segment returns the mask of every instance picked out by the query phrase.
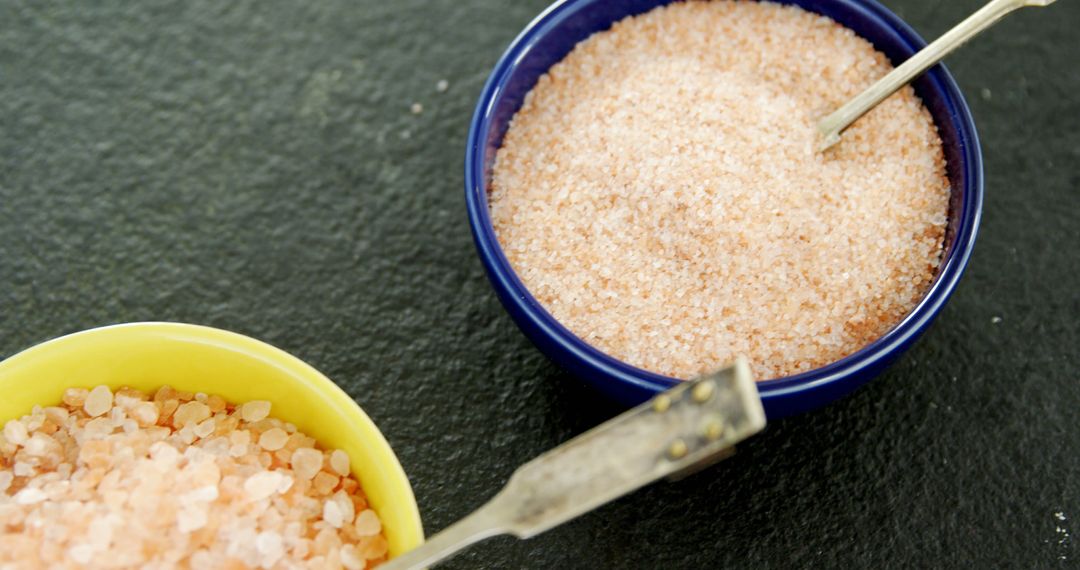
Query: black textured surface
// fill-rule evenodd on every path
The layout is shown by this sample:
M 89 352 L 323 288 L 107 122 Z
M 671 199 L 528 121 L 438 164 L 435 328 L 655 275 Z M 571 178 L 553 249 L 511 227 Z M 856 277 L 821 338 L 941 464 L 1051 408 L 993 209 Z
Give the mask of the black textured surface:
M 212 325 L 252 335 L 297 354 L 343 385 L 381 426 L 412 478 L 428 532 L 439 530 L 480 504 L 501 485 L 514 466 L 618 411 L 538 356 L 497 304 L 473 252 L 463 206 L 461 166 L 467 123 L 482 82 L 506 44 L 545 4 L 545 0 L 257 2 L 7 2 L 0 3 L 0 356 L 71 331 L 128 320 L 175 320 Z M 1014 15 L 948 60 L 975 113 L 986 155 L 987 200 L 978 248 L 957 294 L 927 336 L 891 370 L 853 396 L 818 412 L 774 424 L 730 461 L 676 484 L 659 484 L 527 542 L 494 539 L 451 561 L 445 568 L 820 567 L 1057 567 L 1080 561 L 1080 377 L 1080 264 L 1074 252 L 1080 247 L 1080 71 L 1080 4 L 1068 0 Z M 887 4 L 930 38 L 979 6 L 982 0 L 887 0 Z

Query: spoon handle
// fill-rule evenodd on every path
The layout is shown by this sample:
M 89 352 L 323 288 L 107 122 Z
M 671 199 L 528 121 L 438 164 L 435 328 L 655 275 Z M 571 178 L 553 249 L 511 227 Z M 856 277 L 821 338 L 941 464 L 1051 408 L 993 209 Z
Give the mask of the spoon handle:
M 820 121 L 818 128 L 822 138 L 821 150 L 825 150 L 839 141 L 841 132 L 886 98 L 921 74 L 968 40 L 997 22 L 1012 11 L 1027 6 L 1045 7 L 1051 4 L 1056 0 L 993 0 L 897 67 L 854 98 Z
M 518 468 L 503 489 L 484 506 L 430 539 L 427 543 L 379 567 L 383 570 L 419 569 L 439 561 L 482 539 L 504 533 L 526 539 L 664 477 L 676 477 L 731 454 L 735 444 L 764 428 L 766 415 L 746 362 L 740 359 L 734 366 L 672 388 L 653 399 L 565 443 Z

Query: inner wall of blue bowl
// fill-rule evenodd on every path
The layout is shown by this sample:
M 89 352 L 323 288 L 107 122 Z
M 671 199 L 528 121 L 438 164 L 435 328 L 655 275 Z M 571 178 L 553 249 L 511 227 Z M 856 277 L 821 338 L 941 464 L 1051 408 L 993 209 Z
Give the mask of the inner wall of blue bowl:
M 643 13 L 672 0 L 567 0 L 553 6 L 524 31 L 492 74 L 493 92 L 487 105 L 482 156 L 483 180 L 475 180 L 480 207 L 487 209 L 486 188 L 495 156 L 514 114 L 519 110 L 528 92 L 551 66 L 563 59 L 581 41 L 626 17 Z M 759 388 L 770 419 L 815 408 L 843 395 L 876 375 L 923 331 L 946 298 L 948 291 L 929 308 L 924 301 L 907 320 L 909 330 L 903 338 L 887 341 L 884 337 L 854 354 L 828 366 L 794 376 L 761 382 Z M 515 320 L 540 348 L 564 367 L 629 405 L 673 385 L 677 380 L 632 367 L 601 353 L 582 341 L 566 343 L 552 337 L 575 337 L 559 325 L 534 299 L 523 297 L 535 313 L 549 317 L 528 319 L 511 308 Z M 933 116 L 944 145 L 952 192 L 942 272 L 959 244 L 974 235 L 957 240 L 965 216 L 978 216 L 977 205 L 965 204 L 964 190 L 976 174 L 978 155 L 973 129 L 969 136 L 959 131 L 968 119 L 963 102 L 943 67 L 936 68 L 912 84 Z M 902 62 L 925 44 L 912 29 L 872 0 L 779 0 L 830 17 L 869 41 L 895 64 Z M 602 374 L 621 380 L 617 387 L 594 378 L 598 371 L 582 368 L 581 358 L 602 369 Z M 512 273 L 502 285 L 525 289 Z M 507 264 L 500 250 L 486 252 Z M 485 239 L 495 240 L 492 234 L 476 240 L 483 251 Z M 922 308 L 927 310 L 915 323 L 908 323 Z M 510 309 L 513 300 L 503 297 L 504 304 Z M 560 350 L 575 353 L 575 358 L 560 354 Z M 501 297 L 511 294 L 495 286 Z M 951 280 L 955 284 L 961 266 Z

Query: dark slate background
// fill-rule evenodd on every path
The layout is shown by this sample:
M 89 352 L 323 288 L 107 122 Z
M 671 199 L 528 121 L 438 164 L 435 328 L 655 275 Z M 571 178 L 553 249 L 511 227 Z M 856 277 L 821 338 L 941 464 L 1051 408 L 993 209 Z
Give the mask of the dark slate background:
M 471 245 L 463 203 L 462 162 L 468 120 L 484 79 L 506 45 L 547 0 L 252 2 L 5 1 L 0 4 L 0 356 L 72 331 L 124 321 L 172 320 L 214 325 L 264 339 L 302 357 L 345 387 L 380 425 L 411 476 L 428 532 L 440 530 L 489 498 L 517 465 L 619 411 L 545 360 L 515 329 L 488 287 Z M 451 561 L 445 568 L 820 567 L 1059 567 L 1080 562 L 1080 386 L 1078 349 L 1080 210 L 1079 2 L 1017 13 L 948 60 L 975 113 L 985 150 L 988 197 L 978 246 L 963 282 L 931 332 L 893 368 L 853 396 L 812 414 L 775 423 L 730 461 L 678 483 L 659 484 L 527 542 L 496 538 Z M 926 37 L 935 37 L 981 4 L 982 0 L 886 0 Z

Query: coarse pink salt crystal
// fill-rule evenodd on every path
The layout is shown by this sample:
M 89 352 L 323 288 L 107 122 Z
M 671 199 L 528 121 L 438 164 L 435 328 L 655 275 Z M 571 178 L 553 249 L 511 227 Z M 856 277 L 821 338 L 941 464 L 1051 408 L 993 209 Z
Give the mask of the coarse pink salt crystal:
M 98 518 L 92 521 L 89 526 L 87 536 L 91 545 L 95 546 L 95 550 L 105 550 L 113 539 L 113 527 L 110 519 L 113 517 L 105 516 L 107 517 Z
M 29 477 L 34 475 L 36 470 L 33 465 L 25 462 L 16 462 L 12 468 L 13 476 L 20 477 Z
M 223 412 L 227 407 L 227 403 L 224 399 L 219 396 L 215 395 L 210 395 L 205 402 L 213 413 Z
M 65 408 L 57 406 L 50 406 L 52 407 L 47 407 L 43 410 L 47 418 L 59 426 L 65 424 L 70 416 L 69 412 Z
M 358 544 L 358 550 L 362 556 L 367 559 L 375 559 L 386 555 L 388 548 L 388 544 L 386 539 L 382 534 L 373 536 L 362 537 Z
M 92 546 L 87 544 L 78 544 L 68 549 L 67 553 L 70 558 L 77 563 L 82 564 L 89 564 L 93 558 L 94 550 Z
M 256 422 L 268 417 L 271 409 L 271 402 L 256 400 L 245 403 L 241 406 L 241 416 L 244 421 L 249 422 Z
M 330 467 L 339 475 L 344 477 L 350 474 L 350 463 L 348 455 L 342 450 L 336 449 L 330 453 Z
M 8 421 L 5 425 L 3 431 L 3 435 L 6 440 L 17 445 L 21 445 L 25 443 L 29 436 L 26 426 L 19 419 L 14 419 Z
M 16 505 L 29 505 L 41 502 L 47 499 L 48 497 L 41 489 L 27 487 L 16 493 L 13 498 Z
M 292 477 L 287 475 L 283 475 L 280 483 L 276 491 L 280 494 L 284 494 L 288 492 L 292 487 L 295 483 L 295 479 Z
M 24 450 L 28 456 L 35 457 L 43 457 L 49 455 L 60 455 L 62 451 L 62 445 L 51 437 L 40 433 L 36 433 L 25 441 Z
M 190 502 L 211 502 L 217 499 L 219 495 L 218 487 L 215 485 L 209 485 L 207 486 L 199 487 L 180 496 L 180 500 L 185 503 Z
M 194 434 L 200 438 L 205 438 L 211 435 L 216 430 L 216 423 L 211 419 L 207 419 L 197 425 L 194 429 Z
M 321 470 L 323 463 L 323 452 L 312 448 L 300 448 L 293 451 L 291 458 L 292 468 L 297 477 L 302 480 L 311 480 Z
M 283 477 L 280 473 L 272 471 L 262 471 L 248 478 L 243 487 L 245 492 L 250 500 L 256 501 L 264 499 L 276 493 L 279 487 L 282 483 Z
M 357 515 L 354 524 L 357 535 L 362 536 L 373 536 L 379 534 L 382 529 L 380 520 L 376 513 L 370 509 L 365 509 Z
M 331 551 L 340 549 L 342 543 L 340 537 L 333 527 L 326 526 L 317 533 L 313 542 L 313 550 L 316 554 L 323 555 L 328 555 Z
M 267 452 L 263 451 L 256 457 L 258 463 L 265 469 L 269 470 L 273 463 L 273 459 L 271 455 Z
M 351 498 L 345 491 L 339 490 L 333 495 L 332 499 L 337 503 L 342 516 L 343 525 L 348 525 L 353 523 L 355 518 L 355 507 Z
M 374 545 L 360 542 L 354 513 L 363 511 L 367 503 L 355 478 L 334 476 L 329 454 L 316 447 L 313 439 L 298 432 L 288 437 L 291 446 L 270 452 L 250 445 L 253 434 L 296 428 L 271 417 L 252 423 L 241 420 L 241 408 L 217 403 L 214 396 L 159 390 L 152 401 L 139 391 L 122 388 L 113 394 L 113 408 L 92 419 L 84 408 L 89 391 L 78 405 L 54 409 L 35 407 L 31 414 L 19 420 L 28 433 L 21 447 L 5 438 L 0 439 L 0 567 L 56 567 L 58 559 L 91 567 L 187 567 L 197 570 L 257 568 L 367 568 L 383 558 L 365 559 L 363 553 Z M 163 425 L 136 420 L 142 403 L 173 412 L 159 417 Z M 200 422 L 189 421 L 193 403 L 222 409 Z M 337 529 L 324 520 L 324 513 L 340 525 Z M 239 446 L 236 458 L 227 453 Z
M 335 528 L 341 528 L 344 523 L 344 516 L 338 502 L 332 499 L 328 499 L 324 504 L 323 509 L 323 520 L 325 521 L 331 526 Z
M 89 392 L 85 389 L 81 388 L 69 388 L 65 390 L 62 400 L 64 404 L 74 408 L 81 408 L 85 402 Z
M 259 446 L 268 451 L 276 451 L 283 448 L 289 436 L 282 428 L 272 428 L 262 433 L 259 438 Z
M 208 519 L 206 510 L 203 508 L 189 506 L 181 509 L 177 515 L 177 526 L 179 531 L 183 533 L 189 533 L 200 529 L 206 526 Z
M 265 567 L 271 567 L 281 559 L 285 552 L 282 537 L 277 532 L 260 532 L 256 538 L 255 543 L 256 548 L 262 556 L 262 565 Z
M 157 461 L 162 464 L 172 464 L 176 463 L 180 456 L 180 452 L 174 447 L 168 443 L 164 442 L 156 442 L 150 446 L 149 450 L 150 456 L 153 460 Z
M 366 566 L 366 561 L 359 553 L 356 547 L 351 544 L 345 544 L 340 551 L 341 564 L 348 570 L 364 570 Z
M 83 408 L 89 417 L 97 417 L 106 413 L 112 408 L 113 400 L 113 394 L 109 387 L 103 385 L 99 385 L 92 389 L 86 397 Z
M 102 437 L 111 433 L 115 427 L 110 419 L 106 417 L 98 417 L 87 421 L 84 427 L 87 435 L 95 437 Z
M 173 426 L 177 428 L 183 428 L 203 421 L 210 417 L 211 413 L 209 408 L 206 404 L 193 400 L 179 405 L 173 415 Z
M 140 427 L 148 427 L 156 424 L 159 416 L 158 408 L 151 402 L 144 401 L 133 405 L 129 412 L 129 416 L 137 422 Z
M 319 495 L 325 495 L 330 494 L 339 482 L 339 478 L 324 471 L 320 471 L 315 477 L 312 482 L 313 487 Z
M 247 430 L 241 429 L 231 432 L 229 435 L 229 441 L 234 445 L 246 446 L 250 444 L 251 440 L 251 432 Z

